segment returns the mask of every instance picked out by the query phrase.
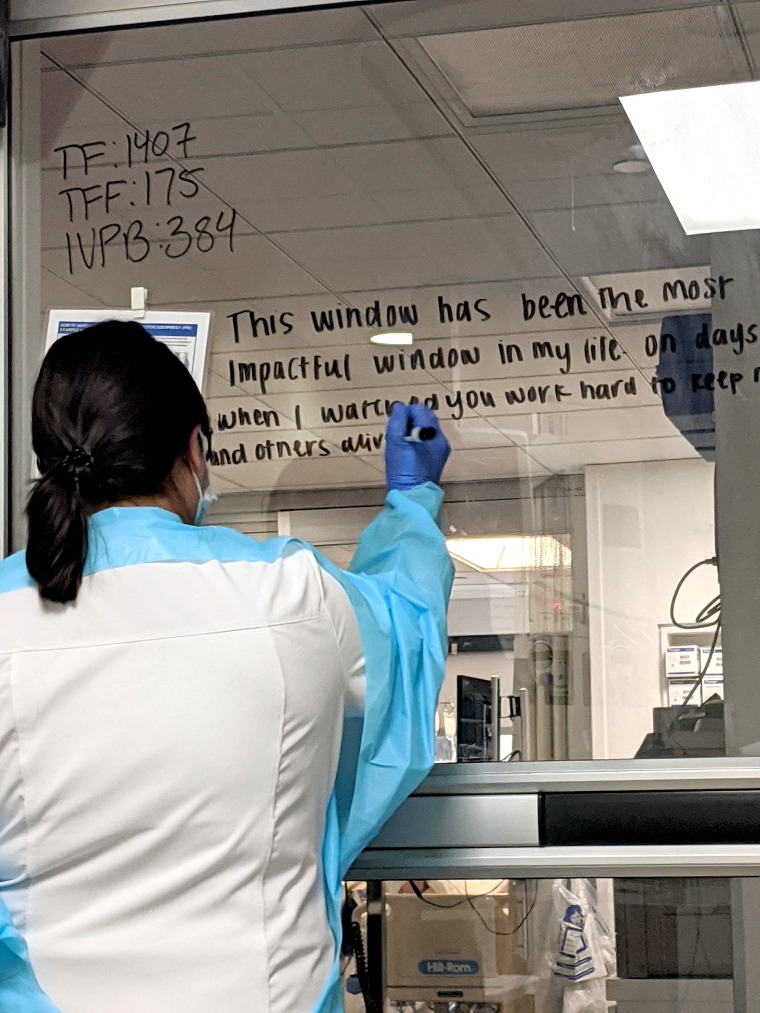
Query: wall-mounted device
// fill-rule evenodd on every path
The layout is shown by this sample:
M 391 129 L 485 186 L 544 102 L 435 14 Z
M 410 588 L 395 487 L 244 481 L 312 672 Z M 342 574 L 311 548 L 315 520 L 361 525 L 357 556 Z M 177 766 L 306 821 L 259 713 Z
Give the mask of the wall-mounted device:
M 457 762 L 481 762 L 498 760 L 500 733 L 500 680 L 496 677 L 489 680 L 460 675 L 457 679 Z

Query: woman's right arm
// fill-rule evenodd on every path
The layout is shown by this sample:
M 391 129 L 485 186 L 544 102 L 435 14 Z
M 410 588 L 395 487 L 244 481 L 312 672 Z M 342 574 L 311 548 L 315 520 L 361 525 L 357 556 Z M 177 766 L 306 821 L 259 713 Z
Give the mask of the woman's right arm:
M 437 483 L 450 449 L 431 410 L 421 405 L 396 405 L 388 427 L 386 461 L 389 488 L 383 512 L 364 530 L 348 573 L 321 561 L 342 587 L 358 623 L 364 667 L 360 674 L 350 648 L 345 661 L 350 682 L 364 674 L 364 700 L 362 717 L 348 722 L 336 789 L 340 827 L 340 863 L 341 875 L 403 800 L 415 789 L 434 763 L 434 716 L 447 658 L 446 614 L 454 570 L 437 520 L 444 495 Z M 424 443 L 410 444 L 404 439 L 410 426 L 436 427 L 437 437 Z M 350 645 L 351 637 L 338 636 Z

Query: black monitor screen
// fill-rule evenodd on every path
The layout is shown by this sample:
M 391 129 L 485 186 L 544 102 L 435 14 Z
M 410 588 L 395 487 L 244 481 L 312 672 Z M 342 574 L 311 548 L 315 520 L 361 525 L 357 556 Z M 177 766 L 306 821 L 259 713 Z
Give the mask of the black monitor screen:
M 459 762 L 482 762 L 496 759 L 495 751 L 498 745 L 494 741 L 492 729 L 493 707 L 493 690 L 491 681 L 461 675 L 457 676 L 457 758 Z

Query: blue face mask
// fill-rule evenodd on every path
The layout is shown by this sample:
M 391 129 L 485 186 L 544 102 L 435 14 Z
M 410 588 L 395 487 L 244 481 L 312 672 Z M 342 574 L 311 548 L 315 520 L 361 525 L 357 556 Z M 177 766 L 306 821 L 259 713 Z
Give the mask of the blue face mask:
M 218 495 L 209 482 L 209 484 L 204 492 L 199 479 L 193 470 L 192 472 L 199 498 L 194 520 L 194 526 L 200 526 L 205 518 L 209 508 L 218 499 Z M 200 438 L 201 446 L 204 456 L 208 456 L 208 444 L 204 435 L 200 433 Z
M 196 474 L 193 471 L 193 476 L 198 492 L 199 498 L 194 520 L 194 525 L 200 527 L 207 513 L 209 508 L 218 498 L 218 494 L 215 492 L 210 484 L 204 491 Z

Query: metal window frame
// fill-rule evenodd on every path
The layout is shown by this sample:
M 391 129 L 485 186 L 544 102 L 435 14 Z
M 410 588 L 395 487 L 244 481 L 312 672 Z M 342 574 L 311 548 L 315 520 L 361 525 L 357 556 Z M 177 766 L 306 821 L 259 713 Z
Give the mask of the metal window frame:
M 8 130 L 0 130 L 0 263 L 2 267 L 0 278 L 0 558 L 9 551 L 10 482 L 9 478 L 11 426 L 10 411 L 10 365 L 11 359 L 9 317 L 9 203 L 10 197 L 9 174 L 9 155 Z
M 10 0 L 10 30 L 11 40 L 65 33 L 113 29 L 182 21 L 195 21 L 277 11 L 314 9 L 356 4 L 356 0 L 256 0 L 151 0 L 51 0 Z M 366 5 L 380 0 L 364 0 Z
M 679 876 L 760 877 L 760 834 L 756 843 L 701 843 L 689 840 L 686 832 L 682 844 L 601 845 L 591 842 L 578 846 L 538 845 L 540 797 L 548 793 L 662 793 L 663 805 L 673 793 L 693 792 L 696 806 L 708 791 L 717 799 L 722 792 L 746 791 L 754 801 L 760 786 L 760 758 L 715 758 L 708 761 L 699 759 L 640 761 L 632 760 L 537 763 L 439 764 L 352 865 L 351 878 L 372 880 L 433 879 L 611 877 L 674 877 Z

